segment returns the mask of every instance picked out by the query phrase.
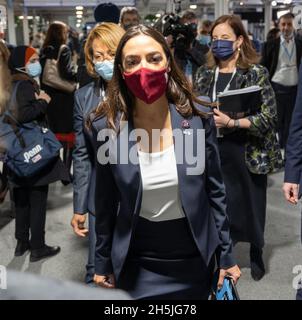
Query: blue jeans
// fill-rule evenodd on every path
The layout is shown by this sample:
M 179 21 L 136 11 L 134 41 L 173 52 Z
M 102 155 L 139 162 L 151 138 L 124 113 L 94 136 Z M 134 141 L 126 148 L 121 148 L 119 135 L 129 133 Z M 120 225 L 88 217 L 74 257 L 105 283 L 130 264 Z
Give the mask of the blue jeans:
M 301 300 L 302 302 L 302 288 L 300 289 L 298 289 L 297 292 L 296 296 L 296 300 Z
M 96 243 L 95 222 L 95 217 L 93 214 L 89 213 L 89 244 L 88 261 L 86 267 L 86 272 L 85 283 L 93 286 L 94 283 L 93 280 L 95 272 L 95 253 Z

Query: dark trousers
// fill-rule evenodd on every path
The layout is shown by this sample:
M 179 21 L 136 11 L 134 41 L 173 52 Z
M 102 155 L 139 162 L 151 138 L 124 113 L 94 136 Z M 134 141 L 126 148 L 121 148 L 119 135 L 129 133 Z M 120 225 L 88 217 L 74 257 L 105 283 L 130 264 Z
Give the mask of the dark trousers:
M 2 174 L 0 171 L 0 193 L 1 193 L 6 189 L 8 184 L 7 177 L 4 171 L 3 172 Z
M 272 83 L 275 92 L 277 105 L 277 112 L 278 120 L 277 129 L 279 137 L 279 140 L 281 148 L 285 148 L 287 142 L 289 131 L 290 124 L 295 104 L 297 92 L 297 86 L 284 86 L 274 83 Z
M 31 249 L 38 249 L 42 248 L 45 244 L 45 233 L 46 211 L 48 191 L 48 186 L 33 187 L 29 187 L 13 188 L 13 195 L 15 203 L 16 220 L 16 227 L 15 236 L 17 240 L 30 242 Z
M 68 172 L 70 172 L 72 164 L 72 158 L 73 148 L 69 146 L 69 143 L 60 141 L 63 147 L 63 162 L 67 168 L 68 170 Z

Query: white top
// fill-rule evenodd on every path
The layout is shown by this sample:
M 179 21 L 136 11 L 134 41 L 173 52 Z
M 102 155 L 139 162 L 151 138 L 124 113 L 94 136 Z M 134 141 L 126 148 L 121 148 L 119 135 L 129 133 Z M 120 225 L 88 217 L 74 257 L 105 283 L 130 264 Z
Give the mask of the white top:
M 180 197 L 179 199 L 178 179 L 176 161 L 174 149 L 174 145 L 161 152 L 149 153 L 138 151 L 143 188 L 142 202 L 141 207 L 140 216 L 155 222 L 184 218 L 185 216 L 181 207 Z
M 296 47 L 294 38 L 293 38 L 287 42 L 282 35 L 281 37 L 279 55 L 277 67 L 274 75 L 271 81 L 284 86 L 296 86 L 298 83 L 298 73 L 297 62 Z

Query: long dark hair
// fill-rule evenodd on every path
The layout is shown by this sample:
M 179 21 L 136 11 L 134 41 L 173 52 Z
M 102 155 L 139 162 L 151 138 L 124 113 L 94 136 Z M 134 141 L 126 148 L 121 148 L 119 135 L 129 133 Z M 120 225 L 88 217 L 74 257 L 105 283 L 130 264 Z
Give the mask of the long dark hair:
M 11 89 L 11 77 L 10 72 L 8 66 L 8 61 L 10 53 L 5 44 L 5 43 L 0 40 L 0 67 L 1 71 L 0 76 L 0 115 L 4 112 L 6 105 L 10 97 Z
M 226 23 L 231 27 L 237 38 L 242 35 L 243 39 L 243 42 L 240 49 L 240 54 L 237 63 L 238 66 L 243 69 L 249 69 L 251 65 L 259 63 L 260 57 L 255 50 L 250 39 L 249 38 L 244 26 L 240 17 L 235 15 L 223 15 L 217 19 L 214 23 L 210 33 L 211 37 L 216 26 Z M 210 50 L 207 57 L 207 64 L 209 68 L 213 68 L 217 66 L 219 61 L 215 58 Z
M 163 35 L 154 29 L 141 25 L 139 25 L 129 28 L 122 38 L 116 51 L 113 77 L 108 86 L 107 93 L 107 99 L 98 106 L 94 113 L 94 117 L 107 116 L 107 127 L 117 130 L 115 123 L 119 112 L 123 113 L 124 120 L 128 120 L 132 114 L 135 98 L 127 87 L 122 74 L 122 52 L 125 45 L 129 40 L 139 35 L 145 35 L 151 37 L 161 45 L 169 62 L 170 71 L 166 94 L 169 102 L 174 104 L 176 106 L 176 110 L 184 117 L 189 117 L 193 115 L 198 115 L 202 117 L 207 117 L 208 113 L 200 111 L 194 106 L 194 102 L 208 106 L 212 104 L 199 100 L 193 93 L 191 86 L 177 65 Z M 88 122 L 88 126 L 92 124 Z
M 58 21 L 51 23 L 47 31 L 46 37 L 43 45 L 43 49 L 49 46 L 59 47 L 67 42 L 67 32 L 65 32 L 67 28 L 67 25 L 62 22 Z

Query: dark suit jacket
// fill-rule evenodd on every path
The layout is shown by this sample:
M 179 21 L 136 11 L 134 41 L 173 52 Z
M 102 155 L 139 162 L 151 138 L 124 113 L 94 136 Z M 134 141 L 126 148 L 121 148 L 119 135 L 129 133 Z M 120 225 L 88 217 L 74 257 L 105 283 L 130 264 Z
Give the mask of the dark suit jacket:
M 270 80 L 271 80 L 275 73 L 278 63 L 280 48 L 281 37 L 277 39 L 270 41 L 264 43 L 262 51 L 262 58 L 260 64 L 264 66 L 268 69 L 270 76 Z M 302 52 L 302 41 L 296 38 L 295 37 L 296 48 L 297 64 L 297 68 L 299 68 L 301 62 Z
M 197 129 L 205 129 L 205 171 L 199 175 L 187 175 L 188 164 L 182 142 L 175 146 L 180 195 L 182 206 L 188 220 L 193 237 L 205 262 L 209 263 L 215 252 L 220 260 L 220 267 L 227 268 L 235 265 L 232 253 L 232 246 L 229 231 L 229 225 L 226 213 L 225 187 L 222 178 L 219 155 L 216 138 L 216 131 L 213 118 L 202 121 L 200 117 L 194 115 L 189 121 L 193 134 L 186 135 L 186 139 L 193 139 L 193 146 L 197 146 Z M 142 196 L 142 184 L 140 170 L 135 142 L 129 139 L 127 148 L 128 156 L 131 150 L 136 163 L 121 164 L 118 160 L 116 164 L 104 164 L 96 163 L 96 230 L 97 238 L 95 262 L 96 274 L 102 275 L 113 273 L 118 280 L 128 252 L 130 243 L 140 211 Z M 175 105 L 170 105 L 172 128 L 181 130 L 182 138 L 184 135 L 182 125 L 183 118 L 176 110 Z M 98 134 L 101 130 L 106 128 L 106 118 L 98 118 L 93 124 L 93 134 L 95 141 Z M 118 134 L 117 143 L 117 151 L 121 145 L 125 147 L 125 141 Z M 104 141 L 96 142 L 98 153 L 104 145 Z M 129 120 L 128 125 L 129 134 L 133 129 L 133 124 Z
M 302 170 L 302 104 L 302 66 L 299 71 L 299 76 L 298 89 L 295 107 L 293 112 L 292 119 L 290 127 L 288 140 L 286 148 L 285 176 L 284 181 L 290 183 L 300 184 L 300 194 L 302 190 L 302 174 L 301 176 Z
M 74 205 L 74 212 L 80 214 L 86 214 L 87 212 L 94 213 L 95 211 L 94 199 L 95 183 L 95 176 L 94 155 L 91 132 L 85 126 L 85 122 L 90 113 L 96 108 L 101 101 L 99 81 L 94 81 L 76 91 L 75 94 L 74 120 L 75 142 L 75 146 L 73 152 L 73 164 L 74 180 L 73 178 L 74 195 L 73 199 Z

